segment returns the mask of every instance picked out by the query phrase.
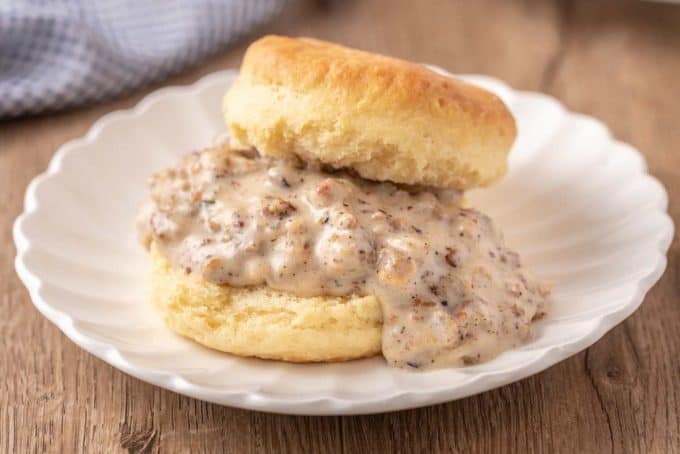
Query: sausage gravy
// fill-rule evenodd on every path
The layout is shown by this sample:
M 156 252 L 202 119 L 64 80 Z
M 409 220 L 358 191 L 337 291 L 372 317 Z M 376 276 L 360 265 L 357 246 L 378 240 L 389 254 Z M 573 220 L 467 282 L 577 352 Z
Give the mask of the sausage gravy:
M 196 273 L 211 282 L 233 286 L 266 286 L 300 296 L 376 295 L 383 308 L 383 355 L 392 366 L 416 369 L 474 364 L 522 343 L 531 335 L 532 321 L 544 314 L 550 292 L 521 267 L 519 255 L 505 247 L 502 237 L 486 214 L 461 206 L 460 191 L 423 188 L 368 181 L 344 172 L 331 172 L 299 162 L 267 159 L 254 153 L 237 153 L 224 146 L 186 155 L 177 167 L 163 171 L 150 178 L 151 199 L 139 216 L 139 232 L 147 246 L 152 242 L 173 265 L 187 273 Z

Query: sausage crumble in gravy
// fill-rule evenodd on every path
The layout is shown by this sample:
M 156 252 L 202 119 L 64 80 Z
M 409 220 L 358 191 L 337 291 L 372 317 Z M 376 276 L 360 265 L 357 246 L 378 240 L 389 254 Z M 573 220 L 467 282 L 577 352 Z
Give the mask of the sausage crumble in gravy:
M 300 296 L 339 295 L 375 295 L 381 303 L 384 317 L 382 351 L 391 366 L 418 368 L 466 365 L 489 359 L 504 350 L 523 343 L 531 333 L 532 321 L 544 314 L 549 292 L 522 268 L 518 255 L 505 247 L 502 237 L 488 217 L 478 211 L 462 207 L 460 191 L 410 187 L 367 181 L 344 172 L 327 172 L 308 164 L 264 158 L 254 153 L 236 153 L 223 146 L 185 156 L 178 167 L 161 172 L 151 178 L 151 202 L 141 211 L 139 229 L 145 244 L 153 243 L 172 264 L 188 273 L 195 273 L 216 284 L 235 286 L 264 285 Z

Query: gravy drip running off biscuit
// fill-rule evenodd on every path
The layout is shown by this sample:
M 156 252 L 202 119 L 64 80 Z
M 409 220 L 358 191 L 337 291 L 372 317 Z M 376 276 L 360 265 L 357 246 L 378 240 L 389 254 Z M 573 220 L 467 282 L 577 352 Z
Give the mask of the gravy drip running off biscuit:
M 330 173 L 296 161 L 265 158 L 253 153 L 236 153 L 223 146 L 186 156 L 176 168 L 166 170 L 151 178 L 151 202 L 144 208 L 139 220 L 140 234 L 147 245 L 152 243 L 175 268 L 198 275 L 213 283 L 237 287 L 264 285 L 300 296 L 376 295 L 383 307 L 382 352 L 389 363 L 397 367 L 422 368 L 472 364 L 489 359 L 504 350 L 523 343 L 531 333 L 532 320 L 543 314 L 548 292 L 522 268 L 517 254 L 504 246 L 502 238 L 488 217 L 477 211 L 461 207 L 461 192 L 366 181 L 343 172 Z

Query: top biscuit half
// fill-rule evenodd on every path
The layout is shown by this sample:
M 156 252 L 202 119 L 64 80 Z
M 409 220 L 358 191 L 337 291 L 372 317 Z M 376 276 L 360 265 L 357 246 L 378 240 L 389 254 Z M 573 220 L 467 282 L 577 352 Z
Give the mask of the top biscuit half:
M 262 154 L 277 157 L 297 156 L 307 161 L 315 161 L 336 168 L 351 168 L 365 179 L 463 190 L 493 184 L 506 173 L 508 154 L 516 136 L 515 120 L 509 110 L 497 96 L 487 91 L 456 79 L 440 75 L 418 64 L 353 49 L 313 39 L 267 36 L 251 44 L 245 55 L 239 76 L 223 99 L 223 110 L 231 135 L 232 146 L 238 148 L 255 148 Z

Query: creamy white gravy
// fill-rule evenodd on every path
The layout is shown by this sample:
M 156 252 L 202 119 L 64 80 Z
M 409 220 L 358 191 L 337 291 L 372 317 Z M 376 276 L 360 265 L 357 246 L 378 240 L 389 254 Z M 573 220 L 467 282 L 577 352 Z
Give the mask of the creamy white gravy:
M 255 153 L 239 154 L 220 147 L 185 156 L 178 166 L 151 177 L 151 201 L 140 214 L 139 229 L 145 243 L 153 242 L 173 265 L 187 273 L 197 273 L 213 283 L 234 286 L 264 285 L 300 296 L 339 295 L 375 295 L 381 301 L 384 317 L 382 351 L 390 365 L 415 369 L 473 364 L 489 359 L 504 350 L 523 343 L 531 333 L 532 321 L 543 315 L 549 293 L 521 267 L 518 255 L 504 246 L 502 237 L 488 217 L 475 210 L 461 207 L 461 194 L 455 191 L 408 187 L 372 182 L 339 172 L 330 173 L 296 162 L 265 159 Z

